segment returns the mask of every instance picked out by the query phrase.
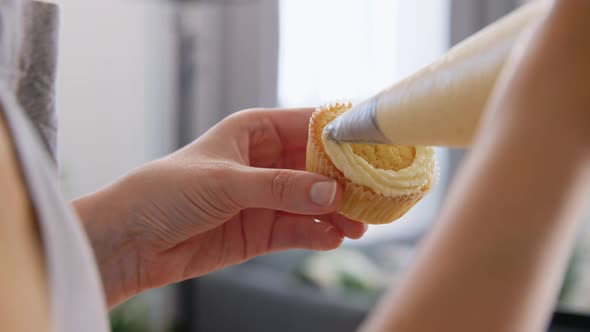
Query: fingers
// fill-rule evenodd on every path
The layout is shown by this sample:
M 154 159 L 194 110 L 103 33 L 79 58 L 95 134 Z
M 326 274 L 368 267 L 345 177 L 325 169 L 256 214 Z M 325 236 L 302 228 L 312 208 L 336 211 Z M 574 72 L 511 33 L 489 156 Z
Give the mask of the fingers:
M 245 168 L 232 174 L 227 180 L 226 192 L 235 202 L 243 208 L 263 208 L 289 212 L 297 214 L 312 215 L 321 215 L 336 211 L 342 202 L 342 191 L 335 181 L 331 179 L 318 174 L 303 171 L 276 169 Z
M 359 239 L 365 234 L 368 229 L 368 225 L 349 219 L 342 215 L 337 213 L 334 213 L 326 215 L 314 217 L 337 227 L 344 236 L 351 239 Z
M 284 154 L 284 156 L 282 160 L 283 168 L 297 170 L 306 170 L 306 154 L 307 156 L 306 150 L 298 150 L 296 151 L 290 151 Z
M 304 147 L 307 143 L 309 127 L 309 121 L 314 109 L 312 108 L 307 108 L 305 109 L 301 109 L 281 110 L 265 112 L 264 116 L 266 116 L 273 122 L 278 133 L 282 140 L 285 147 L 290 148 Z
M 269 250 L 274 251 L 292 249 L 327 250 L 331 250 L 340 246 L 344 238 L 338 228 L 326 222 L 315 222 L 314 217 L 299 215 L 286 214 L 277 216 L 269 243 Z
M 277 217 L 287 215 L 303 217 L 312 217 L 312 218 L 329 224 L 337 228 L 344 237 L 352 239 L 359 239 L 365 234 L 368 229 L 368 225 L 363 223 L 358 222 L 350 219 L 338 213 L 334 212 L 329 214 L 313 216 L 305 215 L 297 215 L 285 213 L 281 213 L 277 215 Z
M 270 122 L 276 131 L 285 149 L 306 147 L 310 117 L 315 110 L 312 108 L 301 108 L 299 109 L 262 109 L 250 110 L 242 112 L 240 121 L 256 124 Z
M 277 214 L 270 242 L 270 250 L 302 249 L 319 250 L 331 250 L 340 246 L 344 238 L 358 239 L 363 236 L 367 229 L 367 225 L 354 221 L 335 213 L 321 216 L 312 216 L 298 215 L 283 213 L 285 214 Z

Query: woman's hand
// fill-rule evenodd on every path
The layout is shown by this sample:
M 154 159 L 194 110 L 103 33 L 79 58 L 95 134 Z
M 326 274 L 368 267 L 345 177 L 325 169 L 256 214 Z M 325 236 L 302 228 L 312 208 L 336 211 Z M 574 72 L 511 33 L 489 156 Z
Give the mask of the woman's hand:
M 317 250 L 329 250 L 338 247 L 345 237 L 360 238 L 366 230 L 366 226 L 348 219 L 334 212 L 341 205 L 342 191 L 332 179 L 305 171 L 308 121 L 314 109 L 293 110 L 254 110 L 239 112 L 227 118 L 190 145 L 167 157 L 144 166 L 103 190 L 78 200 L 74 203 L 84 222 L 98 260 L 109 305 L 113 306 L 143 290 L 202 275 L 274 251 L 298 248 Z

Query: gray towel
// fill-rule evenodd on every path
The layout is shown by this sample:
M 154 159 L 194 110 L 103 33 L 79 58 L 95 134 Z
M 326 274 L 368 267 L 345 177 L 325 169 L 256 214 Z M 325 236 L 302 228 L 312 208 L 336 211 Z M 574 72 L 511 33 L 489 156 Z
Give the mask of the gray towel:
M 59 21 L 58 9 L 55 5 L 39 2 L 33 2 L 25 11 L 25 28 L 20 68 L 23 75 L 18 85 L 18 98 L 21 105 L 27 114 L 41 138 L 45 147 L 55 163 L 56 162 L 57 138 L 57 119 L 55 111 L 55 89 L 57 54 L 57 45 Z

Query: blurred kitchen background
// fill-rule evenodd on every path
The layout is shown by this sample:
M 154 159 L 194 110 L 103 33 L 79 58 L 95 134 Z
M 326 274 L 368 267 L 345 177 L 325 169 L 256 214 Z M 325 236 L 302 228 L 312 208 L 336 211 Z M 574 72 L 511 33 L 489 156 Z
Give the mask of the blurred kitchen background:
M 56 0 L 61 7 L 60 61 L 57 104 L 60 117 L 59 149 L 63 191 L 70 198 L 95 190 L 141 164 L 162 156 L 189 142 L 230 113 L 246 108 L 315 106 L 339 98 L 359 100 L 400 79 L 435 59 L 451 46 L 517 6 L 516 0 L 179 0 Z M 143 294 L 111 312 L 113 329 L 117 332 L 164 331 L 354 331 L 386 286 L 393 287 L 410 264 L 417 244 L 435 220 L 451 179 L 466 152 L 458 150 L 437 149 L 442 178 L 436 190 L 404 217 L 391 225 L 372 227 L 363 240 L 346 242 L 341 250 L 321 254 L 299 251 L 271 255 L 197 279 Z M 584 226 L 580 231 L 580 241 L 564 284 L 555 324 L 584 327 L 590 314 L 590 239 Z

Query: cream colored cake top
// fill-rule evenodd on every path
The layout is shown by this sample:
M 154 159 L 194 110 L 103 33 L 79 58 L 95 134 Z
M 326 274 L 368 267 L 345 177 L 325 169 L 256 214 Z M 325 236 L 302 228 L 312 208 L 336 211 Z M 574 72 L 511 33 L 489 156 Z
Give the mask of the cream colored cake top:
M 324 149 L 333 163 L 344 175 L 351 182 L 368 187 L 379 194 L 390 197 L 415 194 L 423 190 L 436 175 L 437 169 L 434 153 L 434 149 L 430 147 L 399 148 L 390 151 L 387 146 L 365 145 L 356 145 L 336 142 L 328 138 L 328 133 L 323 133 L 322 142 Z

